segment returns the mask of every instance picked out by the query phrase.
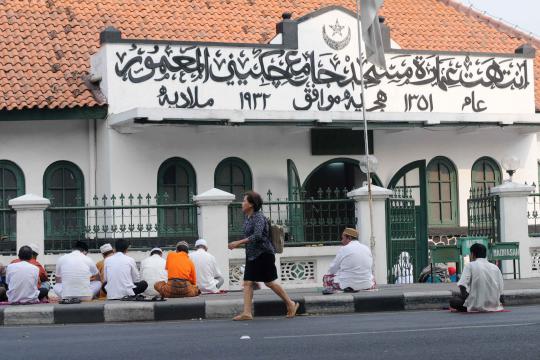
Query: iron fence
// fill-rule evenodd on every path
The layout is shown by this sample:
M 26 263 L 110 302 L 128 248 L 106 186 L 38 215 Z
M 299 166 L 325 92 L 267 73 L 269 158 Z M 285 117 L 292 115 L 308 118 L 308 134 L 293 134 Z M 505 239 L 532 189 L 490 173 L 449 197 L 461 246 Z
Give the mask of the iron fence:
M 468 236 L 484 236 L 489 238 L 491 243 L 495 243 L 500 241 L 500 222 L 499 197 L 491 194 L 489 188 L 476 188 L 470 190 L 470 195 L 467 201 L 468 215 Z
M 113 195 L 109 197 L 105 195 L 100 198 L 94 196 L 91 203 L 84 206 L 55 206 L 54 202 L 45 212 L 45 251 L 59 252 L 69 250 L 76 240 L 86 240 L 91 250 L 97 250 L 99 246 L 107 242 L 113 242 L 118 238 L 129 239 L 133 250 L 145 250 L 155 246 L 166 248 L 173 248 L 178 240 L 183 240 L 193 243 L 197 238 L 197 206 L 193 203 L 182 204 L 173 202 L 167 194 L 152 196 L 148 194 L 128 195 L 120 194 L 120 196 Z
M 0 199 L 0 254 L 11 255 L 16 253 L 16 213 L 13 209 L 9 207 L 8 203 L 9 199 Z
M 346 198 L 348 189 L 333 189 L 327 188 L 326 190 L 318 189 L 316 197 L 306 198 L 306 192 L 292 192 L 292 199 L 284 198 L 273 198 L 273 193 L 269 190 L 266 195 L 266 200 L 263 205 L 263 211 L 266 217 L 273 223 L 284 226 L 286 231 L 285 246 L 319 245 L 332 245 L 340 243 L 340 235 L 345 227 L 356 227 L 357 221 L 354 200 Z M 236 202 L 229 205 L 229 241 L 239 240 L 243 235 L 243 226 L 244 216 L 241 210 L 241 203 Z
M 529 236 L 534 237 L 540 237 L 540 192 L 536 191 L 536 192 L 529 195 L 528 198 L 527 219 L 528 217 L 528 230 Z M 532 185 L 536 187 L 534 183 Z

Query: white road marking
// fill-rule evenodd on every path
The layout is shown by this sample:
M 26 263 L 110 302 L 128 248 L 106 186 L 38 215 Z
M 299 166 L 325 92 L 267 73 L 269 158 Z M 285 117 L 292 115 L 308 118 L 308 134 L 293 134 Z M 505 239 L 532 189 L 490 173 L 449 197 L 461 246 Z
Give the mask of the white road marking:
M 483 328 L 493 328 L 512 327 L 525 326 L 540 325 L 540 323 L 514 323 L 512 324 L 496 324 L 461 326 L 447 327 L 425 328 L 414 329 L 392 330 L 367 331 L 359 332 L 335 333 L 310 334 L 298 335 L 267 336 L 263 339 L 278 339 L 297 338 L 320 337 L 350 336 L 359 335 L 374 334 L 397 333 L 405 333 L 424 332 L 446 330 L 476 329 Z
M 250 340 L 251 339 L 250 336 L 246 335 L 242 336 L 239 338 L 242 340 Z

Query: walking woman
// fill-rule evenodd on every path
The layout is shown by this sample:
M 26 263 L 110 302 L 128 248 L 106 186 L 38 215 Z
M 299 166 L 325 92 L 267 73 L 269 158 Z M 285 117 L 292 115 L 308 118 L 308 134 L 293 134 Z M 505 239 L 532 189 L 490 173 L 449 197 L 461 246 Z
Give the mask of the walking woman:
M 277 271 L 275 265 L 275 260 L 274 249 L 269 237 L 269 231 L 266 218 L 261 210 L 263 202 L 261 197 L 257 192 L 250 191 L 244 194 L 242 205 L 242 210 L 246 217 L 244 221 L 243 229 L 245 238 L 229 243 L 229 249 L 233 249 L 245 243 L 246 255 L 246 262 L 244 276 L 243 291 L 244 297 L 243 312 L 232 319 L 236 321 L 252 320 L 253 318 L 251 310 L 253 297 L 253 287 L 255 282 L 264 282 L 266 286 L 273 290 L 285 303 L 287 308 L 287 318 L 295 317 L 299 304 L 292 301 L 283 288 L 275 281 L 277 278 Z

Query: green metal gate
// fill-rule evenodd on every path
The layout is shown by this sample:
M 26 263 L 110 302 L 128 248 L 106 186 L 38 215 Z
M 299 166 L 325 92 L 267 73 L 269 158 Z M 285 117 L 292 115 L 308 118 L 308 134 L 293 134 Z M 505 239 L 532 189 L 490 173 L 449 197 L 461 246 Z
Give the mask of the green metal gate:
M 428 264 L 427 211 L 426 160 L 418 160 L 405 165 L 396 172 L 388 184 L 388 188 L 394 190 L 394 196 L 387 201 L 387 255 L 388 283 L 412 283 L 417 280 L 421 271 Z M 408 255 L 409 259 L 402 259 Z
M 387 252 L 388 274 L 388 283 L 392 284 L 397 283 L 412 283 L 418 278 L 420 262 L 418 261 L 419 257 L 419 253 L 417 237 L 417 221 L 418 217 L 415 202 L 410 193 L 406 194 L 399 192 L 387 199 L 386 207 L 387 221 Z

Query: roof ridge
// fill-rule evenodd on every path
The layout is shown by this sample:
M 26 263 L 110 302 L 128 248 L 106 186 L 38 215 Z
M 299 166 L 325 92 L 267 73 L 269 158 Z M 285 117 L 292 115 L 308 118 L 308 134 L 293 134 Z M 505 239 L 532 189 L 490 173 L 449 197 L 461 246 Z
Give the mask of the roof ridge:
M 481 12 L 471 6 L 467 6 L 461 3 L 456 0 L 437 0 L 448 6 L 452 7 L 458 11 L 466 15 L 479 17 L 478 18 L 482 21 L 486 23 L 490 26 L 507 34 L 510 35 L 523 38 L 527 41 L 531 42 L 531 44 L 539 48 L 540 48 L 540 38 L 537 37 L 519 30 L 512 26 L 493 17 L 488 15 L 484 12 Z

